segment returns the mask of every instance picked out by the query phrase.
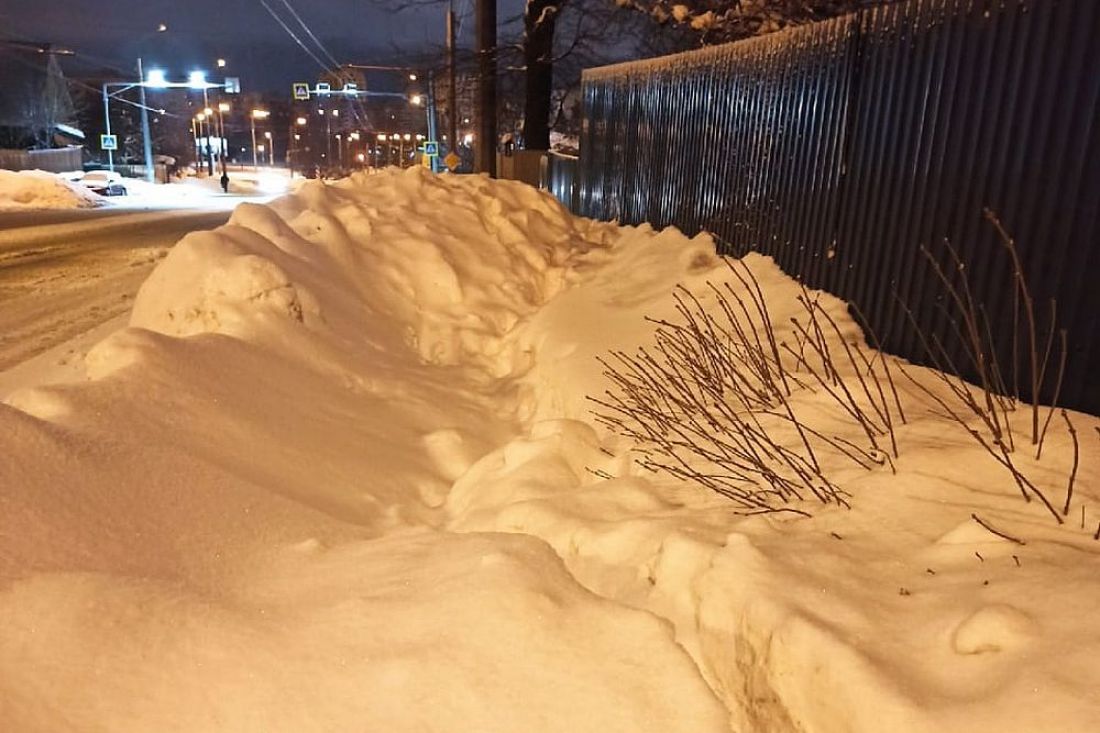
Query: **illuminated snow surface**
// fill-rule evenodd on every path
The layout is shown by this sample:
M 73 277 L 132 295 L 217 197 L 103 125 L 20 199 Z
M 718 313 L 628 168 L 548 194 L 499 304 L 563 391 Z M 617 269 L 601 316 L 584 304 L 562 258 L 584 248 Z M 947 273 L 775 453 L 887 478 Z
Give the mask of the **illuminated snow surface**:
M 56 209 L 87 208 L 99 205 L 105 200 L 81 184 L 70 182 L 55 174 L 39 170 L 11 171 L 0 169 L 0 211 L 34 209 Z
M 1020 495 L 1010 476 L 958 428 L 930 414 L 917 390 L 898 384 L 910 421 L 898 429 L 898 470 L 827 467 L 853 508 L 809 506 L 813 519 L 787 514 L 746 517 L 703 488 L 637 468 L 628 442 L 593 423 L 585 397 L 606 388 L 595 356 L 651 343 L 653 327 L 644 317 L 674 318 L 673 287 L 682 283 L 711 306 L 706 281 L 736 283 L 709 238 L 574 219 L 550 198 L 522 184 L 472 177 L 436 177 L 418 169 L 306 185 L 269 205 L 241 204 L 226 227 L 187 235 L 155 269 L 136 297 L 129 325 L 89 349 L 79 380 L 16 390 L 0 409 L 0 729 L 17 731 L 688 731 L 1090 731 L 1100 722 L 1100 546 L 1090 532 L 1100 518 L 1100 459 L 1092 417 L 1072 415 L 1083 444 L 1072 512 L 1064 527 Z M 1057 420 L 1032 478 L 1053 496 L 1063 497 L 1073 443 Z M 800 289 L 765 257 L 744 259 L 760 282 L 775 323 L 787 323 Z M 988 533 L 969 518 L 974 511 L 1028 543 L 1021 547 Z M 825 299 L 847 339 L 859 338 L 841 303 Z M 823 395 L 807 390 L 795 397 L 811 409 Z

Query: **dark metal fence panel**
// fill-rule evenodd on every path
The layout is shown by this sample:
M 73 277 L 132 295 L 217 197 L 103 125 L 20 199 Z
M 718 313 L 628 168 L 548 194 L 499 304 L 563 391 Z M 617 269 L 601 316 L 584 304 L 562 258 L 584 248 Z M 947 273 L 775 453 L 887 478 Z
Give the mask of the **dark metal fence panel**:
M 1058 327 L 1068 329 L 1070 354 L 1060 402 L 1100 414 L 1100 312 L 1100 3 L 1095 0 L 908 0 L 773 35 L 669 57 L 590 70 L 584 73 L 584 117 L 574 210 L 586 216 L 712 232 L 725 252 L 756 250 L 773 256 L 786 272 L 855 303 L 890 351 L 921 361 L 924 355 L 918 328 L 948 341 L 952 358 L 965 362 L 965 348 L 948 313 L 945 290 L 925 252 L 942 265 L 948 261 L 947 242 L 959 252 L 976 299 L 985 305 L 1003 363 L 1011 367 L 1020 326 L 1009 255 L 982 212 L 985 206 L 997 213 L 1015 239 L 1022 265 L 1044 324 L 1049 323 L 1050 301 L 1056 299 Z
M 579 205 L 579 189 L 577 185 L 577 171 L 578 157 L 551 152 L 545 155 L 544 159 L 546 168 L 541 177 L 540 187 L 547 188 L 549 192 L 570 210 L 576 210 Z

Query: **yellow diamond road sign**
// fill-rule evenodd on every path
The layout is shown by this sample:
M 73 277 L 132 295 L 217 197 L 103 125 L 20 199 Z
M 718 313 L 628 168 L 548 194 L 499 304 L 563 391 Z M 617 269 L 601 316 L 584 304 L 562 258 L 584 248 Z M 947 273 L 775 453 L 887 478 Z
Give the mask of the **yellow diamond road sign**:
M 444 162 L 448 168 L 452 169 L 456 169 L 461 162 L 461 158 L 453 151 L 450 151 L 446 157 L 445 155 Z

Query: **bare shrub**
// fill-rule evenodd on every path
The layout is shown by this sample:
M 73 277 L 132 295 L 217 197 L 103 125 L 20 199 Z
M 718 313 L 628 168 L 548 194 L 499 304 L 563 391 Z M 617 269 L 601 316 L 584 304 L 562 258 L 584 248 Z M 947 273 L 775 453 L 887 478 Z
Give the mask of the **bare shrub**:
M 618 350 L 600 361 L 613 387 L 600 398 L 588 397 L 596 406 L 594 418 L 615 432 L 635 440 L 642 467 L 695 482 L 731 500 L 746 513 L 787 512 L 809 515 L 806 502 L 847 506 L 847 495 L 825 472 L 839 461 L 870 470 L 892 463 L 897 454 L 895 423 L 905 421 L 886 357 L 878 352 L 870 359 L 861 345 L 847 343 L 836 321 L 805 287 L 799 297 L 802 315 L 792 319 L 789 339 L 780 338 L 759 283 L 744 262 L 725 261 L 740 286 L 706 283 L 716 307 L 708 310 L 695 295 L 682 286 L 674 293 L 678 321 L 648 319 L 655 327 L 653 346 L 630 354 Z M 863 445 L 814 427 L 791 396 L 802 390 L 827 395 L 849 424 L 857 424 L 866 441 Z
M 949 241 L 944 243 L 950 269 L 946 271 L 926 247 L 922 251 L 955 307 L 955 315 L 944 309 L 948 323 L 964 346 L 965 363 L 957 363 L 940 338 L 922 328 L 909 308 L 902 304 L 930 362 L 935 368 L 934 379 L 948 388 L 945 395 L 903 369 L 901 373 L 936 405 L 934 413 L 958 425 L 1009 472 L 1025 501 L 1038 500 L 1060 525 L 1069 511 L 1077 465 L 1078 443 L 1076 433 L 1066 413 L 1062 413 L 1074 445 L 1074 461 L 1061 514 L 1041 489 L 1019 470 L 1015 461 L 1016 443 L 1011 419 L 1021 403 L 1019 358 L 1021 309 L 1024 322 L 1024 340 L 1027 351 L 1026 375 L 1031 402 L 1031 443 L 1035 448 L 1035 460 L 1041 459 L 1043 446 L 1061 389 L 1068 351 L 1066 330 L 1056 328 L 1057 316 L 1056 302 L 1050 301 L 1048 329 L 1046 339 L 1040 342 L 1035 303 L 1027 284 L 1015 242 L 992 211 L 984 209 L 984 216 L 991 223 L 1011 261 L 1013 286 L 1012 389 L 1006 382 L 986 312 L 982 304 L 976 303 L 971 292 L 965 264 Z M 1045 420 L 1041 420 L 1040 396 L 1048 387 L 1054 393 Z M 1056 332 L 1059 345 L 1058 370 L 1052 374 L 1050 367 Z M 959 375 L 967 371 L 976 376 L 977 384 L 972 386 Z

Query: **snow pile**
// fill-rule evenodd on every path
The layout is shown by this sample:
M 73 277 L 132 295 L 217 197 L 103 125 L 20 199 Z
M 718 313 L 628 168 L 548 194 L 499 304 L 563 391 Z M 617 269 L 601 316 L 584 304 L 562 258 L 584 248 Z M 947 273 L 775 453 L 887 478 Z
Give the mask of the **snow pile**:
M 689 484 L 638 469 L 629 443 L 593 424 L 585 397 L 607 388 L 595 356 L 649 344 L 653 327 L 644 317 L 675 319 L 674 285 L 705 295 L 707 282 L 736 284 L 709 239 L 574 219 L 550 198 L 518 183 L 433 175 L 417 169 L 308 184 L 268 206 L 241 204 L 226 227 L 187 236 L 156 269 L 136 298 L 130 324 L 88 353 L 86 383 L 20 390 L 0 406 L 5 461 L 0 472 L 0 722 L 18 730 L 794 731 L 1089 730 L 1100 713 L 1097 628 L 1089 616 L 1100 601 L 1100 545 L 1072 522 L 1062 529 L 1020 498 L 1006 473 L 968 439 L 917 408 L 915 394 L 898 385 L 912 418 L 900 431 L 899 471 L 837 469 L 853 508 L 817 507 L 814 517 L 736 515 L 722 498 Z M 796 311 L 800 288 L 763 256 L 743 260 L 761 286 L 776 324 Z M 1083 450 L 1074 503 L 1090 526 L 1097 524 L 1099 456 Z M 1052 432 L 1035 480 L 1053 488 L 1073 456 L 1068 435 Z M 1022 547 L 992 535 L 969 519 L 975 509 L 1028 540 Z M 845 335 L 857 333 L 840 303 L 825 299 Z M 825 407 L 819 390 L 806 392 L 803 408 Z M 1082 436 L 1098 421 L 1074 415 Z
M 0 210 L 13 209 L 60 209 L 93 207 L 99 205 L 102 201 L 101 197 L 77 183 L 73 183 L 55 174 L 39 170 L 9 171 L 0 169 Z

